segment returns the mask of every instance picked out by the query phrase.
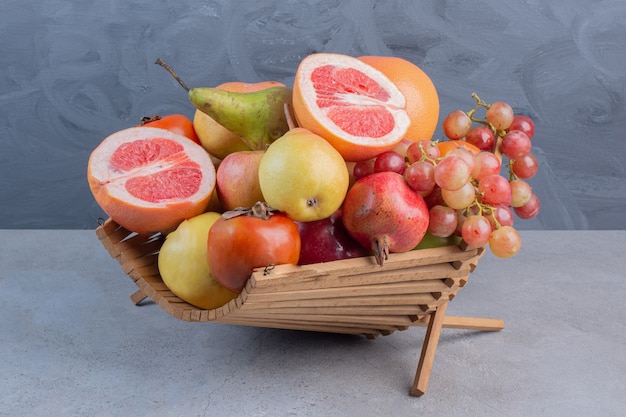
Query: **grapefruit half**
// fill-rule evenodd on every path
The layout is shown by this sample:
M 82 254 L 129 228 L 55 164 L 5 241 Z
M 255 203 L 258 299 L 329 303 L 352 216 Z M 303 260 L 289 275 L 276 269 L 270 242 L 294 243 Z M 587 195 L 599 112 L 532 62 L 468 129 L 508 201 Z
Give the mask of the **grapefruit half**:
M 199 145 L 182 136 L 160 128 L 142 127 L 134 127 L 116 132 L 104 139 L 98 147 L 91 153 L 88 163 L 87 175 L 90 188 L 96 201 L 107 215 L 127 229 L 138 233 L 159 232 L 166 233 L 176 228 L 181 222 L 204 212 L 215 189 L 216 169 L 208 153 Z
M 394 83 L 380 71 L 356 58 L 341 54 L 317 53 L 308 56 L 302 60 L 296 72 L 293 91 L 293 111 L 299 126 L 307 129 L 324 138 L 333 145 L 346 161 L 358 161 L 368 159 L 394 147 L 404 136 L 411 122 L 406 111 L 406 101 L 404 96 Z
M 421 68 L 409 61 L 402 58 L 390 56 L 364 56 L 357 58 L 379 70 L 389 78 L 399 89 L 406 98 L 406 109 L 411 121 L 405 136 L 412 141 L 431 139 L 437 127 L 439 115 L 440 105 L 437 90 L 432 80 Z

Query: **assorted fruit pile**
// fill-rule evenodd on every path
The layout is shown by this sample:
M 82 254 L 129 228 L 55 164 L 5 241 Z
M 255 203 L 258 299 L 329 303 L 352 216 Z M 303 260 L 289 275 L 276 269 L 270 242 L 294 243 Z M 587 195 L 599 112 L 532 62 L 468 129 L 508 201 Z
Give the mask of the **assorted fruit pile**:
M 309 264 L 371 255 L 382 266 L 391 252 L 401 252 L 464 242 L 471 246 L 488 246 L 497 257 L 510 257 L 521 249 L 520 236 L 513 227 L 514 216 L 526 220 L 537 215 L 540 203 L 527 181 L 537 172 L 537 161 L 530 149 L 535 126 L 527 116 L 515 115 L 511 106 L 502 102 L 487 104 L 474 94 L 476 105 L 469 111 L 454 110 L 441 123 L 446 139 L 433 139 L 439 120 L 439 99 L 433 82 L 419 67 L 399 57 L 357 57 L 319 52 L 303 59 L 296 72 L 293 88 L 271 81 L 252 84 L 233 82 L 214 87 L 189 88 L 164 61 L 156 60 L 183 86 L 196 110 L 192 120 L 180 114 L 142 119 L 141 124 L 111 134 L 90 155 L 87 175 L 91 191 L 104 212 L 124 228 L 137 233 L 163 233 L 166 237 L 158 255 L 158 269 L 166 286 L 180 298 L 203 309 L 217 308 L 239 295 L 254 269 L 281 264 Z

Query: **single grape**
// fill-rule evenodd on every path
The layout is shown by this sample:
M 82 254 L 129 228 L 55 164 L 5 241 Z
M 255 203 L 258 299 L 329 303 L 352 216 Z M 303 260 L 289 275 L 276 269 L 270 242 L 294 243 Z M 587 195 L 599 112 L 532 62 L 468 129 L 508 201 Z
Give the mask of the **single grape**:
M 512 197 L 510 205 L 513 207 L 520 207 L 525 205 L 530 199 L 532 195 L 532 188 L 529 183 L 521 179 L 515 179 L 510 182 Z
M 366 176 L 374 173 L 374 168 L 375 158 L 371 158 L 363 161 L 356 162 L 353 168 L 353 175 L 355 180 L 358 180 Z
M 459 157 L 466 163 L 470 170 L 470 174 L 473 169 L 475 164 L 474 159 L 474 153 L 463 146 L 458 148 L 450 150 L 446 155 L 447 156 L 451 155 L 455 155 Z
M 470 180 L 471 171 L 467 164 L 459 156 L 453 155 L 446 155 L 437 165 L 435 168 L 435 182 L 443 189 L 452 190 L 457 190 L 465 185 Z
M 407 167 L 404 173 L 405 178 L 410 187 L 423 197 L 424 197 L 431 193 L 436 185 L 434 174 L 435 167 L 429 161 L 417 161 Z
M 434 205 L 429 211 L 429 221 L 428 230 L 432 235 L 440 237 L 446 237 L 450 236 L 455 232 L 457 225 L 457 217 L 456 210 L 446 206 L 440 205 Z
M 510 184 L 508 180 L 500 175 L 499 174 L 487 176 L 481 179 L 478 184 L 478 190 L 481 195 L 480 200 L 482 202 L 491 205 L 510 205 L 512 196 Z
M 511 124 L 508 129 L 511 130 L 518 130 L 523 131 L 531 140 L 534 136 L 535 128 L 534 123 L 531 118 L 523 115 L 515 115 Z
M 514 112 L 510 105 L 504 102 L 494 102 L 489 108 L 486 112 L 485 116 L 487 121 L 498 130 L 503 130 L 508 129 L 512 122 L 514 117 Z
M 391 150 L 395 151 L 396 152 L 403 156 L 406 156 L 407 150 L 409 146 L 413 143 L 415 143 L 411 140 L 406 138 L 404 138 L 394 146 Z
M 526 179 L 531 178 L 537 173 L 538 169 L 538 162 L 535 156 L 531 153 L 530 153 L 520 158 L 512 160 L 511 170 L 513 174 L 520 178 Z
M 495 138 L 494 134 L 491 129 L 485 126 L 476 126 L 471 129 L 465 137 L 466 142 L 474 145 L 481 150 L 485 151 L 489 151 L 493 149 L 495 142 Z
M 375 158 L 374 167 L 374 172 L 395 172 L 401 175 L 405 172 L 406 166 L 405 158 L 397 152 L 393 151 L 385 151 L 380 154 Z
M 470 215 L 465 220 L 462 226 L 461 235 L 464 241 L 471 246 L 485 246 L 489 241 L 490 236 L 492 232 L 491 226 L 488 220 L 484 217 L 480 215 Z
M 449 139 L 453 140 L 457 140 L 462 138 L 467 135 L 471 128 L 472 122 L 470 118 L 466 113 L 461 110 L 454 110 L 446 116 L 442 124 L 442 128 L 444 133 Z
M 502 205 L 498 205 L 491 208 L 491 212 L 483 214 L 489 222 L 493 230 L 501 226 L 513 226 L 514 221 L 514 217 L 513 212 L 509 206 Z
M 471 175 L 474 179 L 479 181 L 486 176 L 499 174 L 501 167 L 501 161 L 496 155 L 491 152 L 485 151 L 480 151 L 474 158 L 474 167 Z
M 441 195 L 444 203 L 450 207 L 458 210 L 463 209 L 471 205 L 475 200 L 476 193 L 474 185 L 470 182 L 466 182 L 461 188 L 455 190 L 441 189 Z
M 537 216 L 540 210 L 540 201 L 536 194 L 532 193 L 532 194 L 528 202 L 522 206 L 518 207 L 514 207 L 514 211 L 517 216 L 522 219 L 531 219 Z
M 465 221 L 470 214 L 466 209 L 458 209 L 456 210 L 457 220 L 457 226 L 454 233 L 456 236 L 461 237 L 462 233 L 462 227 Z M 470 213 L 473 214 L 475 213 Z
M 502 139 L 501 145 L 502 153 L 510 159 L 517 159 L 527 155 L 531 152 L 532 144 L 530 138 L 523 132 L 519 130 L 510 130 Z
M 410 165 L 411 164 L 418 161 L 422 159 L 422 157 L 426 157 L 433 160 L 439 158 L 440 154 L 439 148 L 436 145 L 432 140 L 420 140 L 410 144 L 406 150 L 406 157 Z
M 429 209 L 436 205 L 440 205 L 445 204 L 442 197 L 442 191 L 440 187 L 436 185 L 435 185 L 434 189 L 427 195 L 424 198 L 425 201 Z
M 502 258 L 508 258 L 518 253 L 521 247 L 521 238 L 516 229 L 511 226 L 502 226 L 492 232 L 489 238 L 489 246 L 492 253 L 496 256 Z

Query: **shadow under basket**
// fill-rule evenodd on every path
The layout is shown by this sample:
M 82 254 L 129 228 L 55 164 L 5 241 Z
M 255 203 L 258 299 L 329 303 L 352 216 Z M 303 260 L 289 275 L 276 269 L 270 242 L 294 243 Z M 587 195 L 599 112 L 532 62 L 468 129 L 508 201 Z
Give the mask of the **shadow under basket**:
M 445 316 L 448 303 L 466 283 L 485 251 L 483 247 L 471 248 L 460 245 L 390 254 L 383 266 L 377 265 L 373 256 L 300 266 L 290 265 L 278 265 L 258 269 L 253 272 L 245 288 L 239 296 L 220 308 L 209 310 L 199 308 L 185 302 L 173 294 L 162 281 L 158 269 L 158 252 L 165 237 L 161 234 L 137 234 L 124 229 L 109 218 L 96 229 L 97 236 L 113 258 L 117 260 L 126 274 L 134 281 L 139 290 L 130 296 L 135 305 L 148 297 L 169 314 L 182 320 L 197 322 L 214 322 L 250 326 L 348 334 L 361 334 L 371 339 L 413 326 L 427 327 L 415 378 L 410 393 L 420 397 L 426 390 L 442 327 L 487 331 L 499 331 L 505 326 L 502 320 L 494 319 Z

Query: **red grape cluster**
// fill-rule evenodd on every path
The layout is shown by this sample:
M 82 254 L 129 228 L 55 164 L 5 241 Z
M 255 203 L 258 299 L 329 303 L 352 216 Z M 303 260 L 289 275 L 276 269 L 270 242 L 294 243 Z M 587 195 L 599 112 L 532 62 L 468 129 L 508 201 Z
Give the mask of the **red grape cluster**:
M 375 158 L 357 163 L 354 167 L 355 179 L 380 171 L 394 171 L 404 176 L 408 184 L 418 193 L 423 196 L 429 208 L 430 220 L 428 230 L 432 235 L 440 237 L 459 236 L 470 246 L 488 246 L 496 257 L 509 257 L 515 255 L 521 247 L 521 237 L 513 226 L 514 214 L 521 219 L 531 219 L 539 213 L 540 201 L 526 180 L 534 176 L 538 168 L 537 160 L 531 151 L 532 147 L 531 140 L 534 134 L 534 123 L 528 116 L 515 115 L 511 106 L 503 102 L 485 103 L 474 93 L 477 104 L 469 111 L 456 110 L 447 115 L 442 124 L 443 131 L 449 141 L 422 140 L 413 142 L 405 141 L 393 150 L 382 153 Z M 500 174 L 503 157 L 508 158 L 508 179 Z M 475 114 L 480 108 L 485 110 L 484 119 L 479 119 Z

